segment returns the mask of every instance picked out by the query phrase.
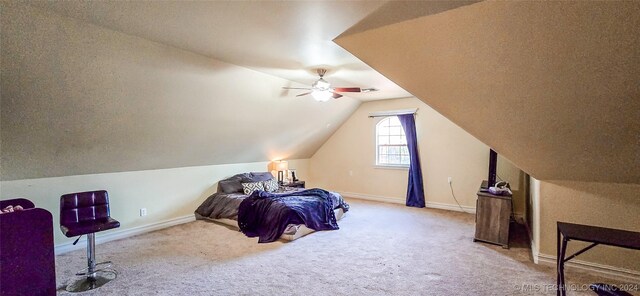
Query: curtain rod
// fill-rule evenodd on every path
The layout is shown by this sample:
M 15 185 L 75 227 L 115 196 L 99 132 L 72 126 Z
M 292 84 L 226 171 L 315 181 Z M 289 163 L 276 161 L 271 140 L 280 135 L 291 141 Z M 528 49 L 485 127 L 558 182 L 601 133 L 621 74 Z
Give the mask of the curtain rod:
M 370 118 L 379 117 L 384 117 L 396 115 L 416 114 L 418 110 L 418 108 L 415 108 L 411 109 L 393 110 L 387 111 L 371 112 L 368 117 Z

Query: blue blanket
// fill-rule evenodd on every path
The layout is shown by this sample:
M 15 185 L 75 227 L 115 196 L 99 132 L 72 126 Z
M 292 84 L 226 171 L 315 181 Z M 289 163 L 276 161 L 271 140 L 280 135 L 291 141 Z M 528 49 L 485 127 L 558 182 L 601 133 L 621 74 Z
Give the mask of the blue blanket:
M 332 201 L 329 192 L 321 189 L 311 189 L 297 192 L 281 194 L 256 191 L 242 201 L 238 211 L 238 224 L 241 231 L 249 237 L 259 237 L 259 243 L 264 243 L 276 241 L 282 235 L 289 224 L 303 224 L 313 230 L 334 230 L 339 229 L 337 224 Z

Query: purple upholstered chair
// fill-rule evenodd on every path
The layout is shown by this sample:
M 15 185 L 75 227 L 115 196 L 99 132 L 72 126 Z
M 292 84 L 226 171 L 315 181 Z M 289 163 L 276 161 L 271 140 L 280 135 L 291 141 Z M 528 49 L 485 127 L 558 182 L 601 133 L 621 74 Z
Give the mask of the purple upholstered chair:
M 72 292 L 79 292 L 94 289 L 99 287 L 114 279 L 117 275 L 115 271 L 110 268 L 110 262 L 95 263 L 95 233 L 102 231 L 119 227 L 120 223 L 110 217 L 109 200 L 107 191 L 102 190 L 66 194 L 60 197 L 60 226 L 63 233 L 68 237 L 87 235 L 87 253 L 88 265 L 86 272 L 82 272 L 75 274 L 84 277 L 67 286 L 66 290 Z M 98 264 L 103 266 L 97 269 Z
M 9 206 L 20 206 L 25 210 L 0 214 L 0 295 L 4 296 L 39 295 L 56 295 L 55 259 L 53 233 L 53 215 L 45 209 L 35 207 L 31 201 L 21 198 L 0 201 L 0 209 Z

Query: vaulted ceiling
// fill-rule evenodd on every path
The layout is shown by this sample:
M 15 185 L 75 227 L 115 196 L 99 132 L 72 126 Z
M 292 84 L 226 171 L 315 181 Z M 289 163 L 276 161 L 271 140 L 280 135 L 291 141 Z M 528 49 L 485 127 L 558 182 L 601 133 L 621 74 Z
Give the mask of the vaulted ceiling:
M 309 85 L 318 78 L 315 69 L 321 67 L 328 68 L 327 80 L 337 86 L 375 87 L 381 91 L 373 93 L 348 95 L 361 100 L 384 99 L 411 96 L 407 92 L 335 44 L 333 39 L 381 6 L 386 1 L 86 1 L 30 1 L 30 5 L 100 26 L 186 50 L 236 65 L 249 68 L 285 79 Z
M 0 2 L 2 18 L 1 53 L 1 175 L 2 180 L 107 172 L 310 157 L 362 101 L 414 95 L 538 179 L 640 183 L 640 83 L 640 31 L 640 10 L 638 2 L 493 2 L 457 1 L 378 1 L 249 2 L 239 1 L 182 2 L 58 1 Z M 322 104 L 307 98 L 296 98 L 297 91 L 283 91 L 281 86 L 306 86 L 315 80 L 314 68 L 328 67 L 327 79 L 335 85 L 379 88 L 380 92 L 359 94 Z
M 0 100 L 1 118 L 0 133 L 2 142 L 0 176 L 4 180 L 260 161 L 284 158 L 309 158 L 363 100 L 408 97 L 409 93 L 334 43 L 333 39 L 382 6 L 387 1 L 323 1 L 287 2 L 265 1 L 4 1 L 0 3 L 2 28 L 0 53 L 2 61 Z M 378 92 L 357 94 L 325 103 L 314 102 L 310 97 L 295 98 L 297 91 L 284 91 L 282 86 L 303 87 L 318 79 L 314 70 L 320 67 L 329 69 L 325 78 L 335 86 L 377 87 Z M 417 10 L 431 14 L 471 3 L 436 1 L 430 7 Z M 405 13 L 416 9 L 398 1 L 394 8 Z
M 360 104 L 359 100 L 347 97 L 324 103 L 317 102 L 310 98 L 296 98 L 292 92 L 282 90 L 282 86 L 301 86 L 291 81 L 171 46 L 115 31 L 19 3 L 3 2 L 0 10 L 2 30 L 0 38 L 2 65 L 0 84 L 1 96 L 1 178 L 7 180 L 235 163 L 243 163 L 286 158 L 309 158 Z
M 376 18 L 366 18 L 359 24 L 363 29 L 349 31 L 336 39 L 337 43 L 485 143 L 539 180 L 570 180 L 604 182 L 640 183 L 640 1 L 573 2 L 486 1 L 436 14 L 381 24 Z

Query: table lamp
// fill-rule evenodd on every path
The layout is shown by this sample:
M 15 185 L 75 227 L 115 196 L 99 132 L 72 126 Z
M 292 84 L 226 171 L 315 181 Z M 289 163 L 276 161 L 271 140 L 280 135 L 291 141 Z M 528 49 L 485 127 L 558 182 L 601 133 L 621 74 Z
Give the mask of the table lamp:
M 282 160 L 276 162 L 276 169 L 278 173 L 278 182 L 281 186 L 284 182 L 284 171 L 288 170 L 288 162 L 286 161 L 282 161 Z

